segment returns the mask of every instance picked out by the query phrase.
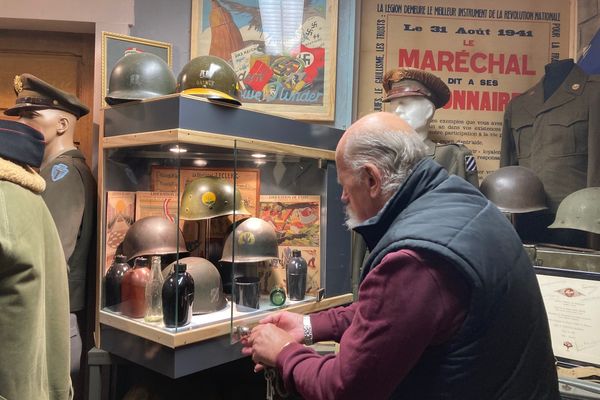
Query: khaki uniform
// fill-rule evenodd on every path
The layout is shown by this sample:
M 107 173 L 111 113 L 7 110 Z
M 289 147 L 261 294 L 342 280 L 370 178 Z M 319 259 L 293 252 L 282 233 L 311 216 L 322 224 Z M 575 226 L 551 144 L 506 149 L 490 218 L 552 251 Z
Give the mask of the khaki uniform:
M 429 150 L 428 155 L 447 170 L 449 174 L 459 176 L 466 180 L 478 189 L 479 186 L 478 173 L 475 156 L 473 154 L 471 150 L 461 143 L 452 143 L 450 144 L 435 144 L 435 146 L 429 146 Z
M 0 365 L 0 398 L 11 400 L 29 399 L 42 400 L 66 400 L 72 397 L 69 369 L 69 302 L 67 284 L 67 268 L 63 255 L 60 240 L 51 215 L 39 194 L 45 183 L 38 175 L 4 159 L 0 159 L 0 354 L 2 358 Z
M 575 65 L 558 89 L 544 102 L 543 80 L 522 95 L 515 98 L 508 104 L 504 117 L 501 152 L 500 166 L 519 165 L 532 169 L 543 183 L 547 195 L 550 212 L 555 213 L 561 201 L 569 194 L 585 187 L 600 186 L 600 77 L 587 75 L 581 68 Z

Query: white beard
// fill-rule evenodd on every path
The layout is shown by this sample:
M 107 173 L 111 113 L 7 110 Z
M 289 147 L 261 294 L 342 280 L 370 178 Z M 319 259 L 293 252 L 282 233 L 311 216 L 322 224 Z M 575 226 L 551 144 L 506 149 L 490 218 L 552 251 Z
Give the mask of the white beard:
M 354 212 L 350 207 L 346 206 L 345 210 L 346 218 L 345 223 L 347 227 L 351 230 L 352 229 L 364 221 L 359 220 L 359 219 Z

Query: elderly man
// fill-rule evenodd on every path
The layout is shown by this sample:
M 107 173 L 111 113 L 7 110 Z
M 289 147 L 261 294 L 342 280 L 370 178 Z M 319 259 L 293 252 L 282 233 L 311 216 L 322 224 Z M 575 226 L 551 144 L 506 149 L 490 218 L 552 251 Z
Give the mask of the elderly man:
M 360 119 L 345 132 L 336 149 L 338 179 L 343 188 L 342 200 L 347 206 L 348 224 L 364 237 L 370 252 L 362 273 L 358 299 L 355 303 L 304 317 L 285 312 L 265 318 L 244 341 L 243 352 L 264 366 L 274 366 L 281 376 L 286 389 L 309 399 L 372 399 L 395 398 L 420 399 L 559 399 L 546 314 L 534 271 L 518 237 L 507 219 L 469 183 L 459 177 L 451 176 L 438 164 L 427 158 L 425 144 L 403 120 L 390 113 L 375 113 Z M 302 343 L 335 339 L 341 345 L 338 355 L 321 356 Z

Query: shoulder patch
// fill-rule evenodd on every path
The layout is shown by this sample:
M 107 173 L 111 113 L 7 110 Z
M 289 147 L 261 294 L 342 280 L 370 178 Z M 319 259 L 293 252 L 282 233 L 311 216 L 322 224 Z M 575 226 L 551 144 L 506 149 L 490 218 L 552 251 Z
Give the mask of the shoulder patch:
M 59 181 L 60 180 L 64 178 L 69 172 L 69 168 L 66 164 L 62 163 L 61 163 L 54 165 L 51 170 L 51 178 L 53 182 Z
M 477 171 L 477 169 L 476 160 L 474 155 L 465 155 L 465 170 L 468 172 L 472 172 Z

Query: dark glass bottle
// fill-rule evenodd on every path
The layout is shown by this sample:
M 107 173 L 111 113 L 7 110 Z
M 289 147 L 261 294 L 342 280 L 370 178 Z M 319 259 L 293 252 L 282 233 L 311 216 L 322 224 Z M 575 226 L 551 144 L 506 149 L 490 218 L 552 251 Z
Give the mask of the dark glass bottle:
M 307 279 L 307 262 L 301 255 L 301 250 L 292 250 L 292 257 L 287 264 L 286 279 L 287 293 L 289 300 L 303 300 L 305 296 Z
M 115 311 L 120 311 L 121 295 L 121 285 L 125 274 L 130 268 L 129 264 L 127 264 L 126 256 L 120 254 L 115 256 L 112 264 L 109 268 L 105 276 L 104 285 L 105 283 L 105 307 L 110 307 Z
M 133 318 L 143 318 L 145 314 L 146 308 L 145 289 L 147 284 L 150 279 L 150 272 L 148 259 L 144 257 L 139 257 L 135 259 L 133 268 L 128 270 L 125 274 L 121 286 L 121 298 L 122 296 L 121 311 L 123 314 Z
M 177 263 L 174 267 L 173 272 L 168 276 L 163 285 L 162 290 L 163 321 L 166 327 L 181 327 L 186 325 L 191 321 L 192 315 L 192 308 L 194 297 L 194 281 L 191 275 L 187 271 L 187 265 L 182 263 Z

